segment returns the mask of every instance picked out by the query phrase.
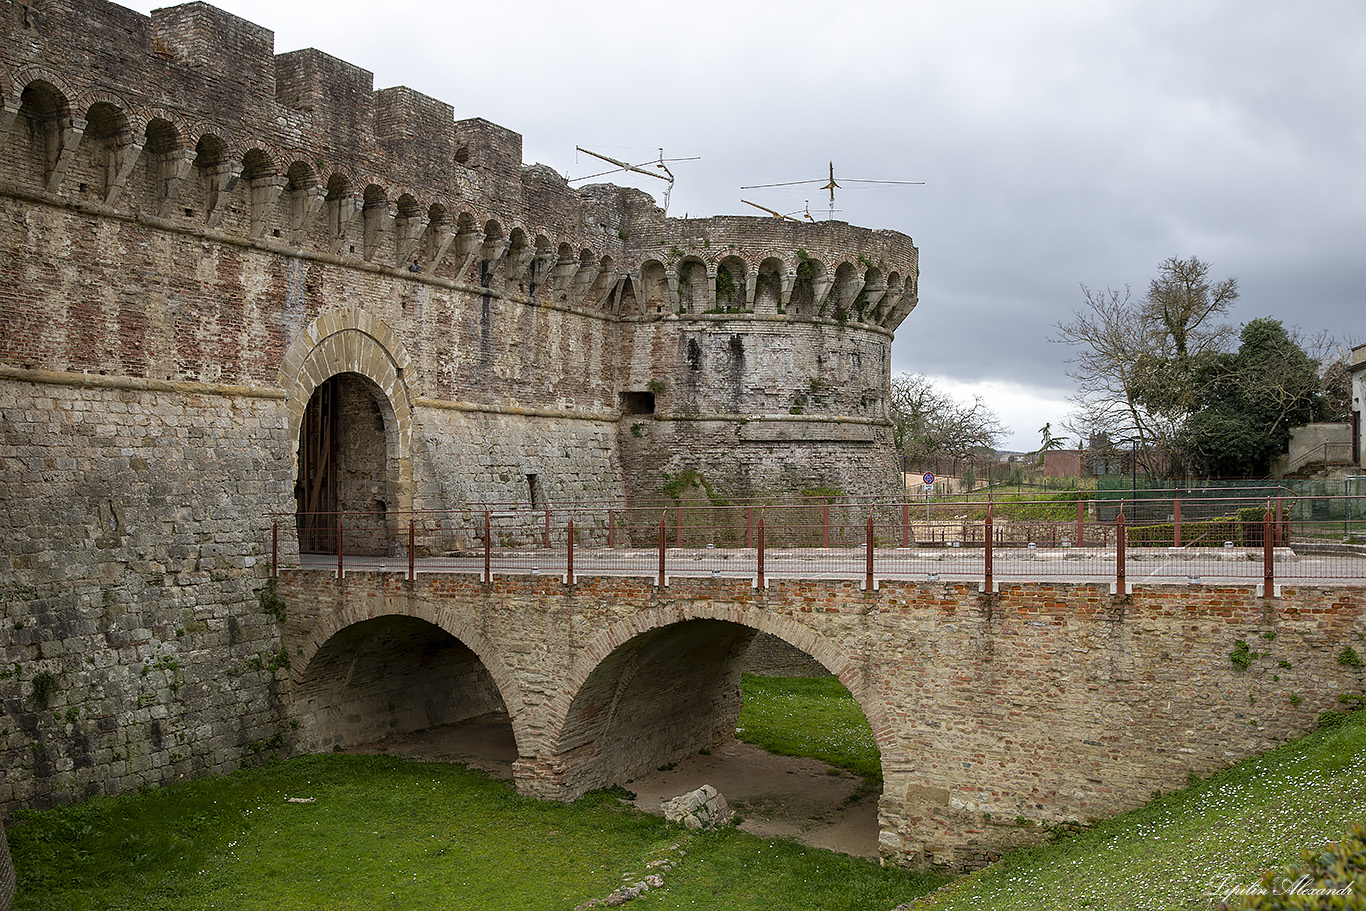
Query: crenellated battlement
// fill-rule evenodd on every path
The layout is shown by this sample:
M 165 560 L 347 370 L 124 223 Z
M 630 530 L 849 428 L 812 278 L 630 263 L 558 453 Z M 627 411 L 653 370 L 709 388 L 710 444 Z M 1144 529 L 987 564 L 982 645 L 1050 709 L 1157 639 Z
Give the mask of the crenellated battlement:
M 374 90 L 372 73 L 312 48 L 275 55 L 272 31 L 200 2 L 153 11 L 149 18 L 101 0 L 20 3 L 8 0 L 0 67 L 0 130 L 12 158 L 3 177 L 20 193 L 121 217 L 237 240 L 270 250 L 371 264 L 415 280 L 483 286 L 493 292 L 631 318 L 716 312 L 855 323 L 892 331 L 915 304 L 918 258 L 910 237 L 837 223 L 803 224 L 764 218 L 667 219 L 646 194 L 605 185 L 576 190 L 549 167 L 521 164 L 521 135 L 478 117 L 457 120 L 452 106 L 403 86 Z
M 884 496 L 900 487 L 888 410 L 893 332 L 917 302 L 918 254 L 909 236 L 830 222 L 812 224 L 757 217 L 667 218 L 646 192 L 604 184 L 575 188 L 548 166 L 523 164 L 521 135 L 465 110 L 402 86 L 376 89 L 371 72 L 312 48 L 276 55 L 271 31 L 200 2 L 139 14 L 100 0 L 0 1 L 0 502 L 0 665 L 26 670 L 0 680 L 0 710 L 18 716 L 0 726 L 0 812 L 233 769 L 265 743 L 296 742 L 287 708 L 308 695 L 271 671 L 285 646 L 279 621 L 260 596 L 270 554 L 448 552 L 487 532 L 457 516 L 602 503 L 652 509 L 659 504 L 808 495 Z M 29 698 L 35 673 L 57 681 L 51 706 Z

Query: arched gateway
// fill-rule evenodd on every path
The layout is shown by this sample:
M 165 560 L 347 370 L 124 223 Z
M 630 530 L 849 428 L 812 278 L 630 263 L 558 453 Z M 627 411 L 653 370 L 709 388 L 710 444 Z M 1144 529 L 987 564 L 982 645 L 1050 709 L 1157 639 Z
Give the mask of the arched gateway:
M 413 409 L 404 374 L 411 358 L 385 322 L 360 309 L 348 308 L 322 314 L 298 336 L 285 355 L 279 378 L 287 396 L 290 439 L 295 441 L 293 460 L 294 496 L 300 552 L 335 553 L 339 545 L 351 554 L 382 554 L 390 552 L 396 540 L 391 515 L 412 506 L 411 438 Z

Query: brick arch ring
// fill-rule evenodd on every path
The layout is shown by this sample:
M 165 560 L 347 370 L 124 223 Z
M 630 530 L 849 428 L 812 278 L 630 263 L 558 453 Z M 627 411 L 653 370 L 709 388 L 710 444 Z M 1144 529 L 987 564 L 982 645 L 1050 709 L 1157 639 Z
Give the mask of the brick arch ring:
M 379 402 L 387 427 L 392 426 L 395 432 L 386 434 L 386 458 L 395 473 L 396 508 L 401 511 L 412 509 L 412 400 L 405 373 L 413 361 L 395 333 L 381 319 L 361 309 L 348 307 L 323 313 L 296 336 L 286 352 L 277 378 L 286 395 L 289 440 L 298 441 L 307 407 L 315 390 L 333 375 L 353 372 L 371 381 L 382 394 Z M 299 473 L 297 447 L 291 449 L 291 477 Z
M 685 621 L 706 619 L 730 622 L 773 635 L 814 658 L 839 679 L 859 705 L 871 727 L 875 741 L 882 756 L 893 755 L 896 747 L 889 715 L 882 701 L 857 673 L 856 667 L 827 640 L 795 621 L 752 607 L 748 608 L 713 602 L 705 602 L 659 608 L 642 611 L 609 627 L 591 641 L 572 665 L 563 686 L 549 708 L 556 725 L 562 727 L 568 717 L 573 701 L 594 670 L 616 649 L 644 633 Z
M 506 706 L 520 754 L 522 745 L 531 742 L 526 728 L 526 713 L 515 710 L 523 704 L 519 686 L 498 653 L 483 635 L 452 611 L 419 601 L 400 606 L 396 609 L 377 613 L 370 605 L 350 606 L 328 613 L 313 626 L 306 640 L 298 646 L 298 662 L 292 662 L 292 678 L 296 686 L 303 682 L 314 657 L 333 636 L 357 623 L 382 617 L 409 617 L 427 622 L 454 637 L 472 651 L 490 675 Z

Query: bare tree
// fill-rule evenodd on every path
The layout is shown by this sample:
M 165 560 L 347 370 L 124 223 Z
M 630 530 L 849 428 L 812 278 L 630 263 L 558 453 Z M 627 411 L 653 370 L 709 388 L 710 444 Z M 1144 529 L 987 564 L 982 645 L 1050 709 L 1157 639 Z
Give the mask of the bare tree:
M 922 374 L 902 374 L 892 377 L 890 407 L 893 424 L 893 441 L 899 453 L 912 460 L 934 457 L 966 458 L 982 449 L 993 450 L 1008 430 L 1001 423 L 996 413 L 977 395 L 971 403 L 960 403 L 947 394 L 934 388 L 929 379 Z
M 1192 256 L 1188 261 L 1173 257 L 1162 263 L 1143 300 L 1134 299 L 1129 288 L 1094 290 L 1082 284 L 1083 304 L 1070 321 L 1058 323 L 1052 341 L 1076 348 L 1069 374 L 1075 381 L 1074 411 L 1066 427 L 1082 440 L 1100 437 L 1130 445 L 1149 475 L 1168 474 L 1183 467 L 1177 440 L 1186 418 L 1200 402 L 1198 366 L 1204 358 L 1224 350 L 1232 336 L 1230 327 L 1213 319 L 1226 312 L 1238 296 L 1236 279 L 1209 280 L 1209 265 Z
M 1159 275 L 1151 280 L 1147 297 L 1142 308 L 1144 317 L 1158 330 L 1156 334 L 1171 346 L 1174 358 L 1185 358 L 1194 353 L 1224 349 L 1231 341 L 1231 328 L 1225 324 L 1211 324 L 1210 319 L 1225 312 L 1239 296 L 1236 277 L 1213 282 L 1209 278 L 1209 264 L 1192 257 L 1186 260 L 1171 257 L 1159 266 Z

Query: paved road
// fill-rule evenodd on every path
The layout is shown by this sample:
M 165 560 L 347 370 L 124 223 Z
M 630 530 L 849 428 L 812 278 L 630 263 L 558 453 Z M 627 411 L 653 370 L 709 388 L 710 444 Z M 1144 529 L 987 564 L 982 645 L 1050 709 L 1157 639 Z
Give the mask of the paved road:
M 1263 551 L 1259 548 L 1133 548 L 1126 553 L 1126 578 L 1129 585 L 1151 583 L 1254 584 L 1263 582 Z M 993 553 L 993 574 L 996 581 L 1116 582 L 1116 555 L 1114 549 L 1084 548 L 1001 548 Z M 876 548 L 874 555 L 874 578 L 927 581 L 983 581 L 985 553 L 979 548 L 930 548 Z M 863 580 L 867 569 L 864 547 L 775 549 L 765 551 L 765 576 L 770 579 L 786 578 Z M 1291 548 L 1277 548 L 1273 568 L 1276 583 L 1366 585 L 1366 555 L 1349 553 L 1295 553 Z M 752 578 L 756 575 L 756 552 L 752 549 L 672 548 L 666 551 L 666 576 Z M 658 550 L 583 548 L 574 552 L 574 575 L 654 577 L 658 574 Z M 490 564 L 494 575 L 565 575 L 567 555 L 560 549 L 495 550 Z M 415 572 L 483 574 L 484 560 L 482 553 L 417 558 Z M 346 556 L 344 571 L 407 573 L 407 557 Z M 303 555 L 301 567 L 336 572 L 337 558 L 331 555 Z

